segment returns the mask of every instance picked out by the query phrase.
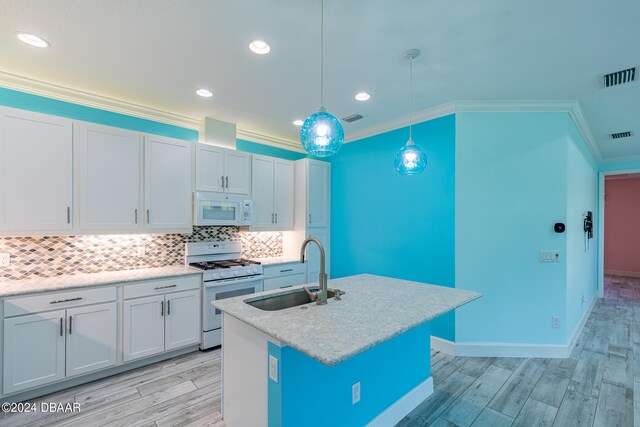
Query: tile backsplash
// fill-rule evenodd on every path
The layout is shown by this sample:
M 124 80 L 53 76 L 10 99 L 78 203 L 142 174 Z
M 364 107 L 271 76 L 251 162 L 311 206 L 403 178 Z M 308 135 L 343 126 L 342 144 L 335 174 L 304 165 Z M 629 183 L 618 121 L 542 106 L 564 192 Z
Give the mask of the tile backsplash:
M 243 249 L 242 258 L 254 258 L 282 256 L 283 237 L 281 232 L 245 232 L 236 227 L 194 227 L 192 234 L 99 235 L 40 237 L 0 237 L 0 253 L 10 253 L 11 264 L 7 267 L 0 267 L 0 278 L 12 280 L 72 274 L 156 267 L 184 263 L 184 243 L 211 240 L 241 240 Z M 145 256 L 138 257 L 138 249 L 141 245 L 145 247 Z

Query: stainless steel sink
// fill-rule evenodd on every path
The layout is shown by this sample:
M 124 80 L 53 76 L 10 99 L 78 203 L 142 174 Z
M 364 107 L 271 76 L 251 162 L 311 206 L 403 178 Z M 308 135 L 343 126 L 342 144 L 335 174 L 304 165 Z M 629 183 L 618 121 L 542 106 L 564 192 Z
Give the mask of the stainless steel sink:
M 265 311 L 275 311 L 308 304 L 313 302 L 310 297 L 303 289 L 292 292 L 283 294 L 269 295 L 253 300 L 246 300 L 245 303 Z M 332 289 L 327 289 L 327 298 L 335 298 L 336 290 Z M 319 288 L 309 288 L 309 291 L 313 292 L 317 292 Z

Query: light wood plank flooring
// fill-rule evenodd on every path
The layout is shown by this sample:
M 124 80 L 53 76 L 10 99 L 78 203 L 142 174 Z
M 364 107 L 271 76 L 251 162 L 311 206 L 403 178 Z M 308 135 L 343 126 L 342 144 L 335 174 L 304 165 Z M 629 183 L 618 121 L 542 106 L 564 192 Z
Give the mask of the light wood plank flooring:
M 435 392 L 399 423 L 398 427 L 417 426 L 560 426 L 629 426 L 640 425 L 640 280 L 612 276 L 606 278 L 605 298 L 597 303 L 570 357 L 566 359 L 478 358 L 453 357 L 439 352 L 432 352 L 432 370 Z M 194 353 L 40 398 L 38 402 L 81 403 L 81 414 L 0 414 L 0 426 L 225 426 L 221 418 L 220 359 L 219 350 Z

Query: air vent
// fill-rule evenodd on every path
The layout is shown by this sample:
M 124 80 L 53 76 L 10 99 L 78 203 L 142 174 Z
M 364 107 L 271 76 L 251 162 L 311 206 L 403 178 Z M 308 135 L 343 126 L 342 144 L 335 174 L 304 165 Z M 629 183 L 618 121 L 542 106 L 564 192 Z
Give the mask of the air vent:
M 612 139 L 616 139 L 627 138 L 632 136 L 632 132 L 630 131 L 624 131 L 626 132 L 613 133 L 610 135 Z
M 346 117 L 342 118 L 343 121 L 349 123 L 350 123 L 354 122 L 363 118 L 363 116 L 359 114 L 356 113 Z
M 604 75 L 604 86 L 609 87 L 631 82 L 635 80 L 636 71 L 636 67 L 628 69 L 611 73 Z

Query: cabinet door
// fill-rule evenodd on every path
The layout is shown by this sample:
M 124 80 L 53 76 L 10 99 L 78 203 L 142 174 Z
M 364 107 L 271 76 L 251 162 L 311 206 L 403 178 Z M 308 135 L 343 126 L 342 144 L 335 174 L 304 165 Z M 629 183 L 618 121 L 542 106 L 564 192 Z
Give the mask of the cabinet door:
M 72 229 L 72 176 L 73 172 L 72 155 L 72 121 L 61 118 L 6 108 L 0 110 L 0 227 L 12 230 L 65 232 Z
M 307 283 L 318 283 L 320 268 L 320 256 L 318 248 L 314 243 L 310 243 L 307 247 L 307 253 L 306 261 L 307 267 Z M 317 238 L 321 243 L 325 252 L 325 269 L 328 276 L 330 275 L 330 243 L 329 228 L 318 228 L 316 229 L 311 229 L 307 231 L 307 236 Z
M 275 229 L 274 216 L 274 196 L 273 192 L 274 188 L 273 170 L 274 166 L 274 158 L 254 155 L 252 158 L 252 193 L 254 208 L 254 214 L 253 228 L 258 229 Z
M 125 300 L 124 305 L 124 362 L 153 355 L 164 351 L 164 295 L 129 300 Z
M 4 383 L 3 392 L 6 394 L 50 383 L 65 378 L 65 340 L 64 335 L 65 319 L 65 310 L 59 311 L 36 314 L 4 319 L 4 360 L 3 371 Z
M 330 203 L 329 197 L 330 181 L 330 163 L 313 160 L 308 160 L 307 212 L 308 216 L 307 221 L 307 227 L 329 227 Z
M 67 313 L 66 364 L 66 376 L 69 377 L 109 367 L 116 365 L 116 332 L 117 328 L 116 317 L 116 302 L 69 309 Z
M 277 215 L 275 224 L 277 229 L 292 229 L 294 217 L 294 163 L 286 160 L 274 159 L 274 210 Z
M 140 189 L 141 175 L 141 159 L 142 143 L 140 134 L 109 127 L 94 125 L 79 125 L 76 129 L 76 136 L 79 178 L 78 179 L 80 211 L 80 228 L 90 230 L 134 230 L 139 228 L 142 220 Z
M 200 325 L 200 290 L 193 290 L 166 295 L 165 337 L 165 349 L 170 350 L 192 344 L 199 343 L 201 330 Z
M 224 191 L 224 148 L 203 144 L 196 144 L 196 190 L 201 191 L 211 191 L 220 192 Z
M 192 207 L 191 162 L 191 142 L 152 136 L 146 136 L 145 141 L 145 228 L 149 230 L 180 230 L 189 231 L 192 226 Z
M 250 193 L 251 175 L 251 155 L 245 152 L 232 150 L 225 150 L 225 171 L 226 175 L 225 180 L 225 191 L 231 193 L 248 195 Z

